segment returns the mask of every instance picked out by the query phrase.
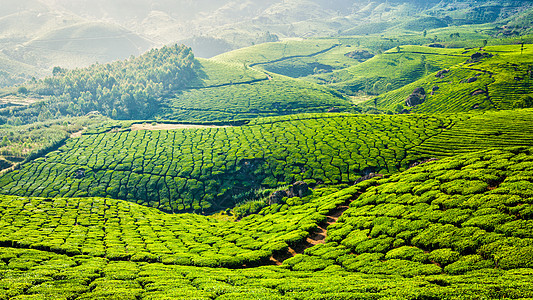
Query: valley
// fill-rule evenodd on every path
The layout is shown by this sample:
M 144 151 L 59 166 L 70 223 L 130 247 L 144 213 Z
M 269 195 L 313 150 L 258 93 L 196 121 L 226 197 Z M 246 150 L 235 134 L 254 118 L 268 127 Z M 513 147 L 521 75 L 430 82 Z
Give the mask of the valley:
M 0 299 L 293 299 L 533 299 L 533 31 L 533 7 L 529 1 L 332 1 L 310 0 L 286 1 L 141 1 L 137 2 L 109 1 L 6 0 L 0 19 Z

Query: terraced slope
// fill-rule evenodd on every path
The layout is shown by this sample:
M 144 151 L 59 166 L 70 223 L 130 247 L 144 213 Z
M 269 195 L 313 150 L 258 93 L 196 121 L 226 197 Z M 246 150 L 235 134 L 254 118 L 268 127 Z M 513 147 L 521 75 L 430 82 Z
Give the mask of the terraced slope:
M 253 74 L 253 79 L 242 79 L 221 81 L 217 84 L 211 85 L 204 83 L 200 86 L 194 86 L 175 93 L 161 101 L 161 110 L 154 116 L 165 120 L 184 121 L 224 121 L 304 113 L 319 113 L 326 112 L 333 108 L 337 111 L 357 111 L 350 101 L 332 89 L 312 83 L 302 81 L 275 74 L 261 73 L 253 69 L 237 65 L 227 65 L 225 68 L 229 74 L 235 73 L 234 69 L 240 70 L 236 74 Z M 210 79 L 216 77 L 210 74 L 211 68 L 206 71 Z M 222 68 L 218 68 L 215 72 L 221 72 Z M 220 62 L 218 66 L 224 66 Z
M 70 255 L 86 255 L 94 257 L 104 257 L 110 260 L 129 260 L 143 262 L 160 262 L 171 264 L 217 267 L 241 267 L 245 265 L 269 264 L 269 258 L 275 253 L 284 251 L 301 241 L 324 219 L 327 213 L 353 196 L 355 191 L 339 192 L 332 188 L 314 191 L 313 195 L 302 198 L 295 198 L 283 203 L 270 206 L 258 214 L 243 218 L 238 222 L 218 220 L 210 217 L 191 214 L 166 214 L 156 209 L 119 200 L 96 198 L 24 198 L 9 196 L 1 197 L 0 206 L 1 216 L 0 244 L 4 246 L 39 250 Z
M 55 199 L 1 196 L 0 296 L 4 298 L 111 299 L 167 299 L 171 298 L 220 299 L 344 299 L 356 297 L 364 299 L 406 298 L 463 299 L 489 298 L 523 299 L 533 296 L 533 272 L 531 207 L 533 148 L 517 147 L 498 150 L 488 150 L 430 162 L 384 179 L 373 179 L 342 190 L 317 190 L 313 196 L 293 199 L 284 207 L 275 205 L 237 223 L 217 221 L 198 215 L 167 215 L 154 209 L 112 199 Z M 308 248 L 304 253 L 284 261 L 282 266 L 249 267 L 268 263 L 264 256 L 272 250 L 282 252 L 302 239 L 324 219 L 325 213 L 343 205 L 347 201 L 352 203 L 335 224 L 327 228 L 327 243 Z M 190 266 L 237 266 L 245 262 L 246 267 L 239 270 Z
M 429 116 L 385 116 L 328 114 L 310 114 L 287 117 L 259 119 L 240 127 L 221 127 L 182 129 L 167 131 L 124 131 L 99 134 L 84 134 L 81 138 L 68 140 L 64 146 L 6 175 L 0 179 L 0 187 L 5 194 L 51 197 L 65 197 L 98 196 L 129 200 L 167 211 L 186 211 L 207 212 L 234 206 L 234 196 L 262 187 L 272 187 L 289 184 L 298 180 L 305 180 L 312 184 L 325 183 L 354 182 L 361 176 L 370 172 L 392 173 L 404 168 L 421 156 L 411 149 L 453 124 L 452 118 L 440 118 Z
M 533 106 L 533 90 L 531 86 L 533 63 L 532 55 L 533 49 L 532 45 L 525 45 L 522 52 L 521 45 L 508 45 L 485 47 L 484 51 L 475 50 L 475 51 L 494 56 L 482 58 L 478 61 L 469 61 L 449 68 L 449 72 L 441 74 L 435 73 L 396 90 L 379 96 L 367 104 L 394 111 L 399 104 L 406 106 L 405 101 L 415 88 L 423 87 L 427 94 L 424 103 L 409 109 L 414 112 L 435 113 L 445 113 L 475 110 L 496 110 L 529 107 Z M 471 54 L 474 50 L 470 50 L 467 54 Z
M 139 57 L 103 65 L 94 65 L 88 68 L 72 70 L 56 68 L 53 76 L 34 83 L 27 83 L 25 89 L 32 95 L 43 100 L 38 103 L 14 109 L 5 108 L 0 110 L 2 121 L 13 123 L 28 123 L 66 116 L 83 116 L 96 111 L 111 118 L 124 120 L 160 118 L 177 121 L 220 121 L 291 114 L 307 112 L 326 112 L 333 107 L 338 111 L 358 111 L 348 99 L 335 91 L 326 87 L 251 68 L 245 64 L 202 59 L 196 60 L 190 48 L 175 45 L 151 50 Z M 23 98 L 28 97 L 28 93 L 18 93 L 18 97 Z
M 220 299 L 342 299 L 358 297 L 362 299 L 413 298 L 436 297 L 443 299 L 499 298 L 516 299 L 532 296 L 532 269 L 521 269 L 508 271 L 485 269 L 465 275 L 450 276 L 446 275 L 408 277 L 367 274 L 348 272 L 338 268 L 315 272 L 293 271 L 277 267 L 265 267 L 237 270 L 165 265 L 158 263 L 141 263 L 129 261 L 110 261 L 106 259 L 86 256 L 68 256 L 33 250 L 6 248 L 0 248 L 0 254 L 2 258 L 0 296 L 4 298 L 25 299 L 195 299 L 203 300 Z
M 315 270 L 338 264 L 347 270 L 375 274 L 398 274 L 404 276 L 412 276 L 436 274 L 460 274 L 479 269 L 509 269 L 533 267 L 532 219 L 533 179 L 531 170 L 533 163 L 533 148 L 517 148 L 484 151 L 427 163 L 386 179 L 362 184 L 368 186 L 365 192 L 350 204 L 350 208 L 341 216 L 336 224 L 329 226 L 326 244 L 307 249 L 305 254 L 286 260 L 283 264 L 295 270 Z
M 96 134 L 87 133 L 78 138 L 68 140 L 64 146 L 9 173 L 0 178 L 0 187 L 3 193 L 24 196 L 59 197 L 79 197 L 94 196 L 128 200 L 170 212 L 194 211 L 207 213 L 234 206 L 239 195 L 261 187 L 274 187 L 289 184 L 298 180 L 304 180 L 311 184 L 353 183 L 360 177 L 371 172 L 392 173 L 405 169 L 412 163 L 426 158 L 446 156 L 500 146 L 533 145 L 532 110 L 498 112 L 482 115 L 457 115 L 446 117 L 418 115 L 379 115 L 313 114 L 285 117 L 258 119 L 239 127 L 220 127 L 151 131 L 118 131 Z
M 326 85 L 334 89 L 350 95 L 354 95 L 360 92 L 371 94 L 379 94 L 397 89 L 423 78 L 429 74 L 465 61 L 470 57 L 469 52 L 465 53 L 464 49 L 438 49 L 429 47 L 417 46 L 401 46 L 399 51 L 394 48 L 380 55 L 374 57 L 362 63 L 340 70 L 329 73 L 310 76 L 306 78 L 310 81 Z

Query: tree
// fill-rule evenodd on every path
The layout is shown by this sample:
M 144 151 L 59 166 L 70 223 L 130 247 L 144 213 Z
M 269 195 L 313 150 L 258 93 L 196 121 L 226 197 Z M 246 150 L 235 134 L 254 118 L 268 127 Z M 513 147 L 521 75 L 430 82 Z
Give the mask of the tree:
M 424 30 L 423 33 L 423 34 L 424 39 L 427 35 L 427 30 Z
M 27 88 L 22 86 L 18 88 L 17 93 L 20 94 L 27 94 L 29 92 Z
M 483 40 L 483 47 L 485 47 L 487 45 L 488 41 L 486 40 L 487 39 Z
M 58 66 L 56 66 L 54 67 L 52 72 L 53 76 L 58 76 L 56 75 L 64 74 L 66 70 Z

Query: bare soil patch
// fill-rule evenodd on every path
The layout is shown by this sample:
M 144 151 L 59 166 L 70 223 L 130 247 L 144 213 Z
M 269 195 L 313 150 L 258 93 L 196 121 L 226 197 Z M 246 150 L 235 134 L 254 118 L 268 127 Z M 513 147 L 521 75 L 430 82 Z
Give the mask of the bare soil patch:
M 197 128 L 220 128 L 231 127 L 229 126 L 225 126 L 207 125 L 185 124 L 167 124 L 159 123 L 157 124 L 134 124 L 129 128 L 133 131 L 142 130 L 168 130 L 181 129 L 186 128 L 184 129 Z

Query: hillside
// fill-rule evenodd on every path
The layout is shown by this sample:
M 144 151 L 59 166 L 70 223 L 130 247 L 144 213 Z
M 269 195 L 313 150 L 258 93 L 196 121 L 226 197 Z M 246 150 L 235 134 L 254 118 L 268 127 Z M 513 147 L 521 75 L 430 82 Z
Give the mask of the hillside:
M 15 119 L 19 119 L 24 123 L 53 119 L 68 116 L 82 116 L 95 112 L 114 119 L 162 119 L 178 121 L 220 121 L 311 112 L 326 112 L 333 108 L 337 111 L 357 111 L 348 99 L 331 89 L 312 83 L 297 80 L 276 74 L 272 74 L 241 64 L 212 60 L 196 59 L 189 47 L 175 45 L 152 50 L 138 57 L 107 64 L 96 64 L 87 68 L 70 70 L 55 67 L 53 76 L 25 85 L 26 92 L 10 93 L 20 99 L 35 97 L 42 100 L 25 107 L 9 107 L 0 111 L 0 118 L 6 123 L 14 123 Z
M 305 255 L 292 258 L 284 263 L 296 270 L 320 269 L 314 262 L 322 261 L 320 268 L 325 268 L 330 263 L 338 263 L 348 270 L 366 273 L 410 276 L 440 274 L 462 274 L 476 269 L 495 268 L 502 269 L 531 268 L 533 261 L 531 254 L 531 221 L 529 200 L 532 192 L 530 178 L 531 148 L 514 148 L 506 150 L 490 150 L 427 163 L 386 179 L 367 184 L 366 192 L 353 201 L 335 225 L 329 227 L 325 245 L 307 249 Z
M 175 299 L 220 300 L 246 299 L 329 300 L 335 299 L 408 300 L 533 299 L 533 46 L 533 2 L 524 0 L 373 0 L 265 0 L 137 0 L 2 0 L 0 15 L 0 300 Z
M 463 54 L 470 55 L 469 59 L 452 67 L 433 72 L 427 76 L 393 91 L 380 95 L 373 101 L 379 108 L 393 110 L 400 104 L 414 112 L 436 112 L 445 113 L 474 110 L 496 110 L 529 107 L 533 105 L 531 99 L 533 91 L 530 84 L 533 62 L 531 55 L 533 48 L 529 45 L 507 45 L 505 46 L 486 46 L 483 50 L 475 49 L 465 50 Z M 407 107 L 406 98 L 413 93 L 414 88 L 424 88 L 427 94 L 423 102 L 411 108 Z M 409 53 L 409 48 L 405 51 Z
M 255 120 L 246 125 L 233 127 L 215 127 L 166 130 L 113 130 L 104 133 L 88 132 L 79 138 L 70 139 L 59 149 L 24 165 L 18 170 L 8 173 L 0 178 L 0 188 L 7 194 L 24 196 L 65 197 L 95 196 L 128 200 L 170 212 L 194 211 L 207 213 L 233 207 L 241 195 L 262 187 L 273 188 L 301 180 L 314 184 L 352 183 L 371 172 L 389 174 L 406 169 L 410 164 L 427 158 L 445 156 L 494 147 L 531 145 L 530 123 L 533 117 L 532 110 L 493 113 L 482 115 L 431 116 L 419 115 L 379 116 L 363 115 L 307 115 Z
M 114 297 L 121 298 L 161 299 L 171 297 L 194 297 L 200 299 L 253 299 L 259 296 L 271 299 L 348 298 L 357 295 L 364 298 L 381 299 L 385 297 L 454 299 L 499 298 L 517 299 L 532 296 L 531 284 L 530 203 L 531 187 L 529 166 L 533 156 L 530 148 L 523 147 L 479 152 L 424 164 L 385 179 L 367 181 L 337 192 L 333 189 L 316 191 L 303 199 L 294 198 L 284 206 L 274 205 L 236 223 L 219 221 L 196 215 L 166 215 L 152 209 L 117 200 L 90 198 L 57 199 L 2 197 L 0 203 L 2 228 L 1 232 L 4 296 L 11 297 L 19 295 L 89 299 Z M 312 240 L 317 224 L 329 219 L 336 206 L 343 216 L 333 220 L 323 235 L 325 241 L 294 252 L 278 266 L 268 257 L 274 252 L 280 255 Z M 220 266 L 237 266 L 243 263 L 247 266 L 237 271 Z M 37 230 L 44 225 L 49 231 Z

